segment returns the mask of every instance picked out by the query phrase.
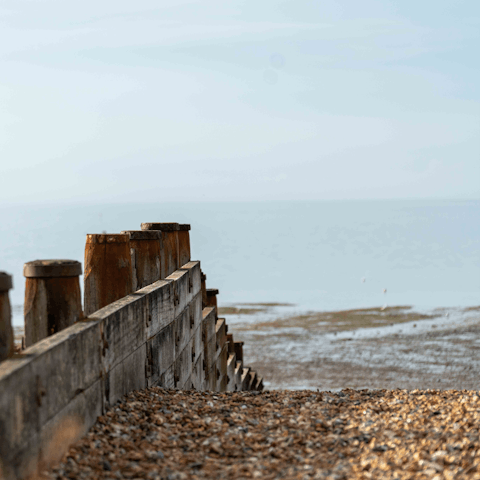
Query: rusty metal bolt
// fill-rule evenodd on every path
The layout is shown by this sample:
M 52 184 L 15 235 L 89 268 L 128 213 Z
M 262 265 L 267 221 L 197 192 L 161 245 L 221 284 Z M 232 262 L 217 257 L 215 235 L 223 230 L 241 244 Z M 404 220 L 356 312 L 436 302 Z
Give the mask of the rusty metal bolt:
M 9 357 L 13 354 L 14 342 L 14 337 L 11 322 L 11 308 L 9 298 L 9 291 L 13 286 L 11 275 L 4 272 L 0 272 L 0 361 L 1 361 Z
M 136 291 L 146 286 L 155 282 L 161 278 L 162 270 L 162 235 L 160 231 L 146 230 L 148 231 L 138 230 L 121 231 L 122 234 L 128 234 L 130 239 L 130 250 L 132 263 L 133 291 Z
M 86 239 L 85 258 L 84 295 L 85 314 L 89 315 L 109 304 L 132 293 L 133 289 L 132 270 L 129 234 L 88 234 Z
M 82 272 L 81 262 L 73 260 L 56 260 L 37 260 L 25 263 L 23 272 L 26 280 L 24 311 L 25 327 L 25 342 L 27 347 L 47 337 L 68 327 L 83 317 L 79 277 Z

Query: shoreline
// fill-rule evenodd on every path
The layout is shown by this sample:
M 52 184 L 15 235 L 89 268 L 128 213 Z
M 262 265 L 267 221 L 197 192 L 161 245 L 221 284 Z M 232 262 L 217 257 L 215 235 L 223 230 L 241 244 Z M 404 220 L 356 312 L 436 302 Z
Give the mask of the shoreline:
M 264 376 L 266 389 L 315 389 L 335 391 L 344 388 L 398 388 L 475 389 L 480 388 L 480 380 L 475 372 L 480 368 L 480 362 L 477 358 L 480 345 L 480 307 L 438 308 L 428 311 L 418 311 L 408 306 L 347 310 L 332 312 L 301 312 L 292 314 L 288 307 L 271 307 L 270 310 L 247 314 L 224 314 L 236 341 L 245 341 L 245 354 L 253 368 Z

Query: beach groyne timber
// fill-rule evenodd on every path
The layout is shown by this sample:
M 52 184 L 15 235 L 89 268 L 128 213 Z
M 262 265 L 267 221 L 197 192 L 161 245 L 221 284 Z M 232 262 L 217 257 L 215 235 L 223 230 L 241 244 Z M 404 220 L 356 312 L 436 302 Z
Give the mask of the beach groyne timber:
M 190 261 L 189 226 L 168 223 L 164 233 L 161 224 L 143 224 L 141 230 L 163 232 L 158 238 L 159 245 L 151 246 L 156 234 L 132 234 L 137 243 L 129 244 L 130 235 L 126 232 L 121 239 L 107 235 L 87 236 L 85 274 L 85 310 L 88 315 L 65 328 L 42 339 L 0 363 L 0 478 L 11 479 L 27 478 L 60 459 L 70 445 L 84 435 L 100 416 L 127 393 L 150 386 L 170 388 L 218 391 L 262 390 L 262 379 L 243 364 L 242 344 L 233 340 L 224 319 L 218 318 L 216 304 L 218 291 L 206 288 L 206 276 L 201 270 L 199 261 Z M 151 276 L 155 270 L 166 276 L 137 290 L 134 285 L 146 284 L 139 271 Z M 146 268 L 141 257 L 146 252 L 156 263 L 155 268 Z M 107 285 L 120 285 L 116 299 L 112 301 Z M 115 261 L 114 250 L 122 249 L 120 261 Z M 129 294 L 123 295 L 129 288 L 128 281 L 133 283 Z M 118 277 L 114 269 L 119 269 L 124 272 Z M 48 315 L 55 316 L 54 305 Z M 128 261 L 134 258 L 136 269 Z M 130 252 L 130 257 L 126 258 L 124 250 Z M 92 304 L 99 308 L 91 311 Z

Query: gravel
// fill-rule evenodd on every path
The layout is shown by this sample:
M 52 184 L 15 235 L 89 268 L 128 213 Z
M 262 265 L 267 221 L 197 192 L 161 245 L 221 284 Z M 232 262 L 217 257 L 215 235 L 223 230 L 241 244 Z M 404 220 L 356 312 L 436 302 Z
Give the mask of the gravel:
M 42 479 L 153 479 L 180 480 L 193 478 L 332 479 L 480 479 L 480 392 L 464 390 L 358 390 L 346 389 L 336 393 L 307 390 L 225 393 L 169 390 L 150 388 L 143 391 L 133 392 L 102 416 L 88 434 L 68 451 L 62 462 L 49 472 L 43 472 Z

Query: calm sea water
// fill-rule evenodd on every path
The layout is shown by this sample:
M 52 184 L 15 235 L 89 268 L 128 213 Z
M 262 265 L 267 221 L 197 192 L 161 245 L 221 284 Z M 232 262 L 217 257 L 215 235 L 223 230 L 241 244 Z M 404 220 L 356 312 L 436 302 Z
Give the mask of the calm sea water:
M 480 305 L 480 201 L 347 201 L 236 203 L 176 203 L 74 206 L 69 205 L 0 207 L 0 269 L 14 275 L 14 289 L 10 296 L 14 309 L 14 324 L 21 325 L 24 290 L 23 263 L 34 259 L 67 258 L 83 261 L 86 233 L 116 233 L 128 229 L 140 229 L 140 222 L 159 221 L 174 221 L 191 224 L 192 258 L 201 260 L 202 268 L 207 275 L 207 286 L 220 289 L 220 304 L 244 302 L 288 302 L 306 310 L 331 310 L 387 305 L 409 305 L 425 308 Z

